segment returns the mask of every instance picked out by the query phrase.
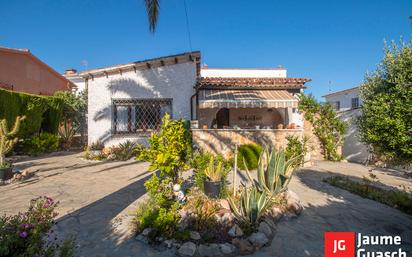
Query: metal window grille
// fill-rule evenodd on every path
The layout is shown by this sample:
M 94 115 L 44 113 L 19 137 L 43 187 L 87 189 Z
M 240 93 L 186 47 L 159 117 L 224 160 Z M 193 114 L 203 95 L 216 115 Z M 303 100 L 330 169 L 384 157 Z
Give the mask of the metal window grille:
M 359 107 L 359 99 L 357 96 L 356 98 L 352 98 L 351 101 L 351 105 L 352 109 L 355 109 Z
M 130 134 L 158 130 L 160 127 L 162 117 L 167 113 L 171 114 L 172 108 L 172 99 L 117 99 L 113 101 L 113 130 L 115 134 Z

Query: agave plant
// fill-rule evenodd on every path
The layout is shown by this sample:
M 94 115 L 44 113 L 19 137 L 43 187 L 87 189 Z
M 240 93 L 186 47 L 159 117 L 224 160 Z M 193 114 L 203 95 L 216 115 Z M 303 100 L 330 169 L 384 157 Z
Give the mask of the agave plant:
M 242 192 L 240 196 L 240 202 L 238 207 L 233 198 L 229 198 L 228 201 L 233 213 L 238 220 L 252 225 L 256 225 L 262 216 L 269 207 L 271 203 L 270 198 L 265 191 L 261 191 L 255 187 L 247 188 L 245 187 Z
M 222 161 L 218 161 L 217 166 L 215 166 L 215 163 L 213 155 L 210 159 L 208 167 L 206 167 L 205 172 L 206 176 L 208 177 L 210 181 L 217 182 L 221 181 L 222 176 L 223 174 L 223 170 Z
M 292 157 L 288 160 L 286 160 L 285 152 L 282 150 L 273 150 L 269 153 L 269 149 L 265 149 L 261 154 L 259 160 L 257 172 L 257 181 L 252 179 L 250 173 L 248 169 L 246 169 L 246 173 L 250 181 L 263 191 L 272 197 L 276 195 L 285 191 L 291 179 L 294 169 L 293 165 L 296 160 L 299 156 Z

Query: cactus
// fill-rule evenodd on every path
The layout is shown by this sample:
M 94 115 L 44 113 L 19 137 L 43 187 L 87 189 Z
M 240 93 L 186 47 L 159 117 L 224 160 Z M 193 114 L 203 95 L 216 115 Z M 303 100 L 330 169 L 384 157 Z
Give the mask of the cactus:
M 228 199 L 229 204 L 235 216 L 239 221 L 244 222 L 251 225 L 256 225 L 259 221 L 262 216 L 270 206 L 271 203 L 270 198 L 265 191 L 260 191 L 255 186 L 251 188 L 244 188 L 240 196 L 240 203 L 239 208 L 235 203 L 233 197 Z
M 266 149 L 261 153 L 259 160 L 257 175 L 258 180 L 256 181 L 252 179 L 250 173 L 248 169 L 246 169 L 246 173 L 250 181 L 254 184 L 260 189 L 273 197 L 280 193 L 284 192 L 287 188 L 292 176 L 294 169 L 293 164 L 299 156 L 292 157 L 287 161 L 283 150 L 274 150 L 270 152 Z
M 21 121 L 25 120 L 25 116 L 19 117 L 21 116 L 18 116 L 11 131 L 10 132 L 8 128 L 6 119 L 2 119 L 0 122 L 0 167 L 4 167 L 6 166 L 5 159 L 5 155 L 12 150 L 13 146 L 17 143 L 18 139 L 16 136 L 20 128 Z
M 217 166 L 215 166 L 214 159 L 213 155 L 210 159 L 208 167 L 205 169 L 205 173 L 209 180 L 215 182 L 219 182 L 221 179 L 223 174 L 223 170 L 222 161 L 218 161 Z

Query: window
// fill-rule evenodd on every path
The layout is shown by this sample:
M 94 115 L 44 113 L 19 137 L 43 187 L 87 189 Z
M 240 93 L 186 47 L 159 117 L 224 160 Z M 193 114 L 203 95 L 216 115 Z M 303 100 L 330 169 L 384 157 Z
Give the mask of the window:
M 146 132 L 148 130 L 157 130 L 160 126 L 162 117 L 168 112 L 171 116 L 172 108 L 172 99 L 118 99 L 113 101 L 113 131 L 117 134 Z
M 335 103 L 335 107 L 338 112 L 340 109 L 340 101 L 336 101 Z
M 357 96 L 356 98 L 352 98 L 351 101 L 351 108 L 354 109 L 358 108 L 359 106 L 359 99 Z

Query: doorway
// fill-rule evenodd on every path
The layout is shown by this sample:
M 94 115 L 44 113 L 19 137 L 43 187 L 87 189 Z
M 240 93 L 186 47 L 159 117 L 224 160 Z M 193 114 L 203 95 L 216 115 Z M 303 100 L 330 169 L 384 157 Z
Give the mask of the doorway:
M 216 120 L 217 128 L 220 129 L 224 128 L 225 127 L 229 127 L 229 109 L 225 108 L 221 108 L 216 114 Z

